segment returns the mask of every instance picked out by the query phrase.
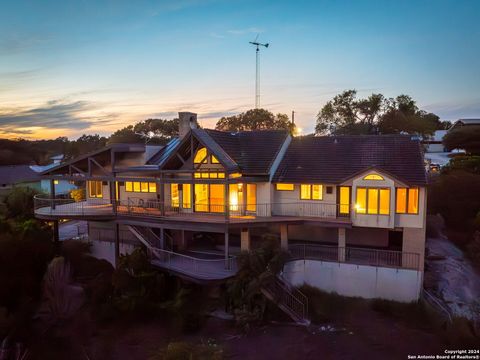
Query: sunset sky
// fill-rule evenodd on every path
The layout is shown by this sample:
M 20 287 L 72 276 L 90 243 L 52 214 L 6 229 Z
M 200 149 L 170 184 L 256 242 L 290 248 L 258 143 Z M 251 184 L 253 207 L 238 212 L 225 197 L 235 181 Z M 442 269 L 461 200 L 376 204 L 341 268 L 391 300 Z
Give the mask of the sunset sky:
M 121 127 L 151 117 L 173 118 L 179 110 L 197 112 L 203 126 L 212 127 L 221 116 L 238 113 L 254 107 L 255 50 L 247 43 L 259 35 L 259 40 L 272 45 L 261 53 L 262 106 L 273 112 L 296 113 L 296 121 L 305 133 L 313 130 L 316 115 L 325 102 L 341 91 L 353 88 L 362 96 L 378 91 L 389 97 L 404 93 L 412 96 L 421 108 L 438 114 L 443 121 L 465 117 L 480 117 L 480 28 L 478 24 L 480 1 L 444 0 L 418 1 L 397 0 L 372 1 L 258 1 L 198 1 L 194 0 L 160 1 L 136 1 L 1 0 L 0 21 L 0 137 L 49 138 L 60 136 L 77 137 L 84 133 L 108 134 Z

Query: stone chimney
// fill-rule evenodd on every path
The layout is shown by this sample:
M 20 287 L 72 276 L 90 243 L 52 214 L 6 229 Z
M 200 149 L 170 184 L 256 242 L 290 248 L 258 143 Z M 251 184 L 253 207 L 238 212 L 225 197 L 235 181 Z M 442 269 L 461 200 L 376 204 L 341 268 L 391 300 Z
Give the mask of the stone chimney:
M 196 113 L 186 112 L 179 112 L 179 137 L 182 138 L 192 129 L 197 128 L 197 115 Z

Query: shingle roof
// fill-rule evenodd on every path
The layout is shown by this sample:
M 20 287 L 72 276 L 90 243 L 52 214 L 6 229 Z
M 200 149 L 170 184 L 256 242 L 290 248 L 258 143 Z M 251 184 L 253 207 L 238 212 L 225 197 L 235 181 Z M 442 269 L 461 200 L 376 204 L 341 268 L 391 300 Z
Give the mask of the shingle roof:
M 205 131 L 239 166 L 242 172 L 246 174 L 268 174 L 271 166 L 288 135 L 288 132 L 283 130 L 263 130 L 239 132 L 235 133 L 206 129 Z
M 418 140 L 406 135 L 373 135 L 371 136 L 354 136 L 298 137 L 293 139 L 273 178 L 273 182 L 313 182 L 337 184 L 363 171 L 373 167 L 382 170 L 411 185 L 423 186 L 427 183 L 421 147 Z
M 40 174 L 31 169 L 30 165 L 8 165 L 6 166 L 0 166 L 0 185 L 7 184 L 12 184 L 25 182 L 29 182 L 40 181 Z

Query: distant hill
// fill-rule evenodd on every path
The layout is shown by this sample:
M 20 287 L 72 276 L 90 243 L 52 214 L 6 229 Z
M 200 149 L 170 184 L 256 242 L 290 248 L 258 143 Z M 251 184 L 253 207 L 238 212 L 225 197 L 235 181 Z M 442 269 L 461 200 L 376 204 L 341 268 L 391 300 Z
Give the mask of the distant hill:
M 44 165 L 50 162 L 50 157 L 59 154 L 64 154 L 68 147 L 69 140 L 60 138 L 53 140 L 43 140 L 37 141 L 0 139 L 0 165 L 9 165 L 32 164 Z

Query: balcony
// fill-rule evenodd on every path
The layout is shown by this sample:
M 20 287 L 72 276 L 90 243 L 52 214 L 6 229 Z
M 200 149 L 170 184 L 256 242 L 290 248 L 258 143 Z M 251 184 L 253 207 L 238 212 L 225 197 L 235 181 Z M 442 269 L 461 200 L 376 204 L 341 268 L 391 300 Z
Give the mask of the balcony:
M 279 221 L 279 217 L 284 221 L 313 220 L 349 222 L 349 218 L 337 217 L 338 204 L 319 202 L 264 203 L 262 204 L 230 205 L 227 216 L 224 204 L 194 204 L 190 209 L 158 201 L 139 198 L 129 198 L 112 202 L 107 199 L 92 199 L 76 202 L 72 199 L 52 199 L 38 194 L 34 199 L 35 215 L 40 218 L 95 218 L 99 217 L 106 218 L 120 216 L 139 218 L 165 218 L 182 221 L 221 223 L 229 222 L 229 223 L 270 222 Z

